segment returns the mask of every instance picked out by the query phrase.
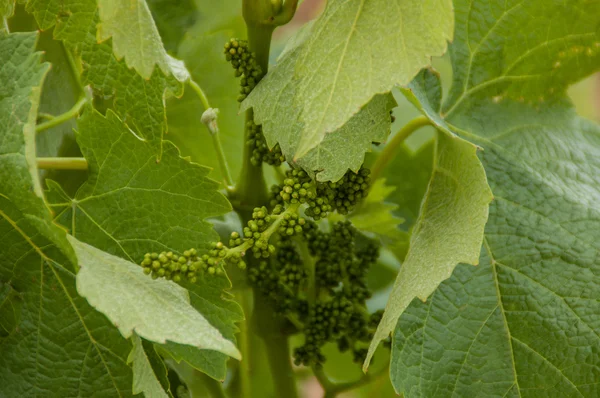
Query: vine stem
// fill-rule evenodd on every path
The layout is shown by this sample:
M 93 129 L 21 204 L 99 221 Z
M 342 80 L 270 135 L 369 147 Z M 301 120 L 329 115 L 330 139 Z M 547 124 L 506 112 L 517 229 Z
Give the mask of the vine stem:
M 189 85 L 199 98 L 205 110 L 202 116 L 202 121 L 206 126 L 211 136 L 223 178 L 228 189 L 233 186 L 233 181 L 225 154 L 221 143 L 217 119 L 218 109 L 212 109 L 206 95 L 200 86 L 194 81 L 190 79 L 188 82 Z
M 371 169 L 371 177 L 372 181 L 376 181 L 388 164 L 394 157 L 399 146 L 414 132 L 420 128 L 432 124 L 428 118 L 422 115 L 410 121 L 387 143 Z
M 59 125 L 69 120 L 78 116 L 80 112 L 83 107 L 89 100 L 84 96 L 79 99 L 73 106 L 73 107 L 64 113 L 51 118 L 51 119 L 36 126 L 36 133 L 39 133 Z
M 65 157 L 64 158 L 58 157 L 53 158 L 50 157 L 46 158 L 37 158 L 37 165 L 38 169 L 44 169 L 67 170 L 88 170 L 88 164 L 85 158 L 81 157 L 71 157 L 73 158 Z
M 254 301 L 252 319 L 252 330 L 263 340 L 275 391 L 274 395 L 278 397 L 294 398 L 298 396 L 294 373 L 291 364 L 288 338 L 285 332 L 286 325 L 290 325 L 285 318 L 275 315 L 273 307 L 261 295 L 258 291 L 254 290 L 253 295 Z M 246 223 L 251 217 L 252 209 L 263 205 L 268 202 L 268 191 L 263 173 L 262 164 L 255 166 L 251 163 L 252 152 L 248 145 L 244 145 L 242 170 L 236 188 L 230 195 L 235 208 Z M 255 53 L 256 60 L 265 74 L 268 70 L 268 66 L 271 38 L 275 25 L 265 24 L 264 16 L 268 16 L 272 7 L 271 2 L 262 0 L 243 0 L 243 14 L 247 28 L 249 50 Z M 250 372 L 249 365 L 250 357 L 241 363 L 240 372 Z M 246 111 L 246 124 L 254 121 L 253 109 Z M 249 131 L 245 128 L 244 137 L 244 144 L 248 139 Z M 249 354 L 254 356 L 255 347 Z

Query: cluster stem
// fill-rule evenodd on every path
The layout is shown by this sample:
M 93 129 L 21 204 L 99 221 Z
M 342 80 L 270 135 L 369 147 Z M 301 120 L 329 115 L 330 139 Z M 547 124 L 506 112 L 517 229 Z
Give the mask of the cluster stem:
M 214 147 L 225 184 L 228 189 L 233 186 L 233 181 L 226 157 L 222 145 L 220 138 L 220 132 L 217 121 L 218 110 L 211 108 L 208 98 L 200 86 L 194 81 L 190 79 L 187 83 L 197 95 L 201 102 L 205 110 L 204 114 L 202 116 L 202 121 L 206 126 L 211 136 Z

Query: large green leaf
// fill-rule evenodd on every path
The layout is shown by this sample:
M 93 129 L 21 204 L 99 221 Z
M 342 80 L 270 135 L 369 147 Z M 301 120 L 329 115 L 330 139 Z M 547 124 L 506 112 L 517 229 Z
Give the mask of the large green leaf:
M 429 65 L 431 56 L 443 54 L 452 35 L 453 25 L 451 0 L 402 1 L 372 0 L 351 1 L 333 0 L 327 2 L 326 8 L 320 18 L 311 26 L 311 35 L 303 34 L 304 41 L 293 51 L 287 51 L 275 70 L 283 69 L 286 73 L 272 73 L 267 75 L 245 103 L 245 107 L 254 107 L 258 120 L 262 122 L 265 134 L 272 142 L 290 140 L 290 133 L 297 134 L 296 145 L 288 150 L 292 158 L 299 159 L 320 144 L 328 134 L 333 134 L 376 95 L 389 92 L 395 84 L 407 84 L 423 66 Z M 273 113 L 272 109 L 282 100 L 290 103 L 286 113 Z M 296 128 L 290 131 L 290 125 Z
M 451 278 L 442 284 L 426 304 L 414 301 L 397 325 L 394 337 L 391 374 L 396 390 L 407 396 L 571 396 L 596 397 L 600 392 L 600 270 L 598 237 L 600 233 L 600 127 L 577 117 L 564 92 L 568 84 L 598 69 L 600 33 L 597 27 L 600 3 L 586 1 L 518 2 L 461 0 L 455 2 L 457 20 L 456 41 L 451 48 L 454 71 L 454 83 L 444 107 L 449 128 L 483 148 L 480 156 L 495 198 L 491 206 L 479 267 L 460 265 Z M 529 33 L 525 40 L 521 33 L 525 27 Z M 439 113 L 431 119 L 441 121 Z
M 104 252 L 71 237 L 70 241 L 75 250 L 81 268 L 77 275 L 77 290 L 81 296 L 86 298 L 91 305 L 109 318 L 125 338 L 129 338 L 134 333 L 148 340 L 165 344 L 167 340 L 200 348 L 217 350 L 239 359 L 240 355 L 232 342 L 226 339 L 199 313 L 191 306 L 188 292 L 176 283 L 162 279 L 155 281 L 144 274 L 140 266 Z
M 59 221 L 70 229 L 77 239 L 135 263 L 140 262 L 146 252 L 172 251 L 180 253 L 192 246 L 205 251 L 210 243 L 219 238 L 205 218 L 226 213 L 230 208 L 229 203 L 216 189 L 219 184 L 206 178 L 207 168 L 188 162 L 180 157 L 177 149 L 169 142 L 165 142 L 162 160 L 157 163 L 153 144 L 138 137 L 110 110 L 106 117 L 93 110 L 79 119 L 78 142 L 89 163 L 89 179 L 72 200 L 55 183 L 49 182 L 51 191 L 48 195 Z M 191 304 L 230 341 L 236 331 L 234 323 L 242 318 L 241 308 L 222 292 L 231 286 L 227 278 L 207 278 L 190 287 Z M 224 378 L 226 356 L 212 351 L 199 352 L 191 347 L 176 347 L 175 343 L 167 343 L 166 349 L 173 348 L 173 356 L 178 360 L 184 359 L 215 378 Z
M 0 124 L 3 128 L 0 144 L 0 233 L 2 240 L 0 247 L 0 280 L 19 304 L 18 322 L 0 341 L 0 396 L 44 396 L 53 397 L 102 395 L 107 396 L 131 396 L 131 371 L 125 362 L 131 346 L 106 319 L 77 294 L 73 270 L 76 264 L 73 251 L 67 240 L 65 231 L 52 223 L 50 213 L 43 201 L 35 164 L 34 130 L 41 84 L 48 66 L 39 64 L 40 53 L 34 53 L 36 33 L 0 35 Z M 3 304 L 3 327 L 5 309 Z
M 486 181 L 485 173 L 477 156 L 475 146 L 459 137 L 440 132 L 437 136 L 433 171 L 417 222 L 413 230 L 407 255 L 398 274 L 394 287 L 391 293 L 382 319 L 373 338 L 365 364 L 365 370 L 371 357 L 381 340 L 387 337 L 394 328 L 400 316 L 415 297 L 426 300 L 442 281 L 448 278 L 458 263 L 478 264 L 478 260 L 483 237 L 483 230 L 488 217 L 488 208 L 492 196 Z

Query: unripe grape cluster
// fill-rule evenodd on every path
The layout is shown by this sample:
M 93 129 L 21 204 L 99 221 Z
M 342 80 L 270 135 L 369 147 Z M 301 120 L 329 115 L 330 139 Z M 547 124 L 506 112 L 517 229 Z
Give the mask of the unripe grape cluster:
M 366 354 L 366 346 L 370 341 L 377 325 L 373 323 L 373 315 L 368 314 L 365 301 L 371 295 L 366 283 L 366 275 L 369 269 L 377 260 L 379 248 L 378 242 L 361 234 L 348 222 L 339 222 L 333 225 L 330 233 L 321 232 L 314 223 L 308 223 L 305 229 L 305 234 L 311 255 L 316 258 L 315 271 L 316 275 L 315 279 L 320 298 L 304 317 L 306 326 L 304 331 L 305 343 L 294 350 L 295 364 L 320 367 L 325 359 L 320 348 L 327 342 L 336 342 L 340 351 L 352 350 L 354 362 L 362 362 Z
M 230 62 L 235 71 L 235 76 L 240 78 L 240 94 L 237 101 L 242 102 L 250 93 L 263 76 L 262 68 L 258 65 L 255 54 L 249 51 L 248 41 L 232 38 L 224 46 L 225 59 Z M 258 166 L 263 162 L 273 166 L 279 166 L 286 160 L 278 143 L 270 150 L 268 146 L 260 125 L 256 124 L 251 120 L 246 123 L 246 143 L 251 151 L 251 162 L 254 166 Z
M 317 186 L 317 196 L 326 199 L 331 208 L 341 214 L 345 215 L 353 211 L 356 205 L 367 196 L 371 181 L 370 176 L 370 170 L 366 168 L 362 167 L 357 174 L 349 170 L 339 181 L 333 182 L 319 183 Z
M 247 139 L 246 143 L 252 151 L 251 161 L 254 166 L 258 166 L 263 162 L 273 166 L 279 166 L 286 160 L 278 143 L 271 149 L 269 149 L 265 138 L 262 132 L 262 128 L 260 125 L 256 125 L 253 121 L 248 121 L 246 125 L 247 133 Z
M 353 211 L 358 204 L 367 196 L 371 181 L 369 169 L 362 167 L 357 174 L 349 170 L 338 182 L 325 182 L 315 183 L 305 171 L 296 169 L 286 171 L 286 177 L 281 185 L 276 185 L 271 188 L 271 196 L 270 205 L 275 206 L 279 204 L 288 203 L 292 204 L 296 203 L 307 204 L 305 214 L 315 220 L 326 218 L 329 213 L 333 211 L 345 215 Z
M 245 99 L 263 76 L 262 68 L 257 63 L 255 54 L 249 51 L 248 42 L 245 40 L 231 38 L 224 46 L 225 59 L 230 62 L 235 71 L 235 77 L 241 77 L 240 84 L 240 94 L 237 101 L 241 102 Z
M 199 256 L 194 248 L 184 251 L 182 255 L 175 254 L 171 251 L 158 253 L 146 253 L 143 260 L 140 265 L 142 266 L 145 274 L 150 275 L 155 279 L 162 277 L 168 280 L 172 280 L 177 283 L 182 281 L 184 277 L 192 283 L 196 283 L 198 273 L 207 273 L 213 275 L 221 275 L 224 271 L 212 260 L 209 255 Z M 217 258 L 219 255 L 219 251 L 217 249 Z

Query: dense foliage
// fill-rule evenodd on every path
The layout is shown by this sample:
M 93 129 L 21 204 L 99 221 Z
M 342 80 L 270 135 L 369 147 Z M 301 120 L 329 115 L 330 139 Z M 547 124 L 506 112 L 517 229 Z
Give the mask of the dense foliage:
M 566 89 L 600 69 L 600 1 L 401 0 L 327 1 L 322 12 L 296 0 L 169 0 L 0 0 L 0 397 L 124 397 L 142 394 L 149 397 L 310 397 L 310 379 L 316 380 L 327 398 L 349 390 L 356 396 L 600 396 L 600 126 L 577 115 Z M 278 28 L 294 18 L 288 40 L 281 42 Z

